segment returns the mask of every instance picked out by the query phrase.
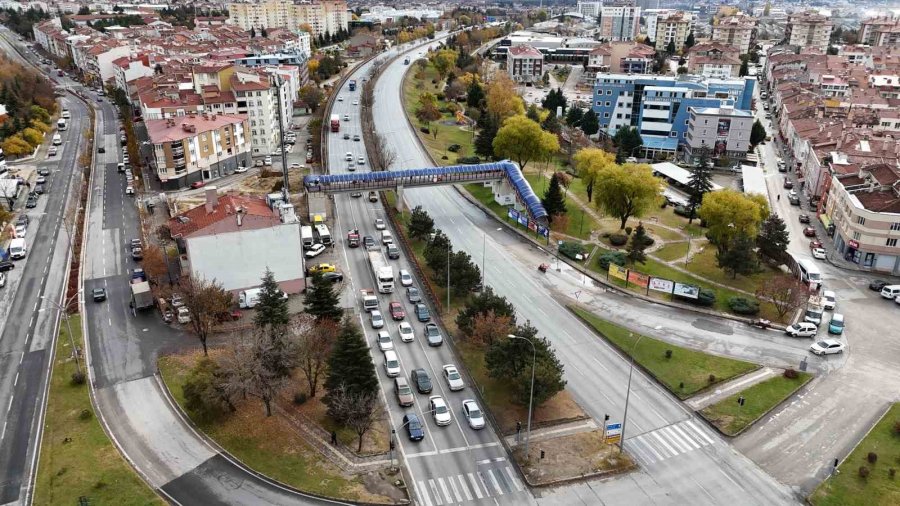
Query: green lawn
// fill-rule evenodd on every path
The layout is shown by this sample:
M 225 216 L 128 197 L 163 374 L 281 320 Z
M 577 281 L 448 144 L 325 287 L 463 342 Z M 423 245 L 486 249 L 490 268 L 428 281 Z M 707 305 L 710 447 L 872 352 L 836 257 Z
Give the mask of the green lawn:
M 761 416 L 787 398 L 811 379 L 813 375 L 800 371 L 797 379 L 789 379 L 780 375 L 761 382 L 705 408 L 701 411 L 702 415 L 719 428 L 722 433 L 729 435 L 736 435 Z M 745 400 L 744 406 L 740 406 L 738 400 L 742 395 Z
M 599 226 L 597 222 L 591 215 L 586 212 L 571 199 L 566 199 L 567 211 L 567 215 L 569 220 L 566 229 L 562 232 L 567 235 L 585 240 L 590 238 L 591 231 L 596 230 Z M 549 179 L 536 173 L 530 173 L 525 175 L 526 179 L 540 199 L 542 198 L 549 184 Z M 570 185 L 570 192 L 573 185 Z M 502 216 L 505 217 L 505 210 Z M 564 189 L 564 194 L 568 193 Z
M 634 333 L 625 328 L 610 322 L 574 305 L 569 305 L 570 309 L 605 338 L 629 357 L 634 349 L 634 360 L 652 374 L 660 382 L 679 398 L 684 399 L 712 385 L 720 383 L 757 369 L 758 365 L 747 362 L 708 354 L 673 345 L 660 340 Z M 672 358 L 666 358 L 666 350 L 672 350 Z M 635 348 L 634 344 L 639 338 L 640 342 Z M 710 375 L 715 376 L 714 380 L 710 382 Z
M 815 490 L 809 499 L 814 506 L 840 506 L 852 504 L 871 506 L 887 506 L 900 504 L 900 477 L 890 478 L 888 470 L 900 467 L 900 434 L 894 432 L 895 425 L 900 422 L 900 403 L 895 403 L 843 463 L 839 467 L 839 473 L 830 477 Z M 862 465 L 870 468 L 870 475 L 864 479 L 859 476 L 859 469 Z M 871 464 L 866 460 L 869 452 L 877 453 L 878 459 L 875 464 Z
M 777 272 L 763 265 L 762 272 L 748 276 L 743 276 L 739 275 L 734 279 L 717 265 L 716 256 L 716 247 L 710 244 L 700 253 L 694 256 L 691 261 L 686 267 L 691 272 L 717 282 L 754 293 L 759 286 L 772 279 Z
M 75 505 L 80 497 L 84 497 L 92 504 L 143 505 L 161 505 L 165 504 L 138 476 L 109 440 L 96 417 L 91 403 L 87 384 L 73 385 L 70 378 L 76 369 L 71 357 L 71 349 L 66 323 L 62 321 L 52 371 L 34 500 L 34 504 L 47 505 Z M 74 339 L 79 347 L 84 348 L 81 332 L 80 316 L 75 315 L 70 320 Z
M 686 256 L 688 249 L 688 243 L 686 242 L 669 243 L 651 254 L 665 261 L 672 261 L 680 259 Z

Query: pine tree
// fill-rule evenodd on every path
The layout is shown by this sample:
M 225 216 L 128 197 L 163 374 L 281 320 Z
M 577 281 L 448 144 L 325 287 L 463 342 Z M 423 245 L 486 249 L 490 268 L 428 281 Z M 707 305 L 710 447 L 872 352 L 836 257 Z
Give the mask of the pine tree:
M 666 46 L 666 52 L 671 55 L 675 53 L 676 50 L 674 42 L 674 39 L 671 39 Z
M 647 235 L 642 223 L 639 223 L 634 232 L 629 243 L 626 248 L 626 259 L 633 265 L 638 263 L 643 264 L 646 262 L 646 257 L 645 250 L 652 243 L 652 239 Z
M 261 30 L 261 35 L 263 38 L 267 38 L 267 31 L 265 27 L 262 27 Z
M 561 131 L 561 126 L 557 117 L 555 113 L 550 113 L 547 117 L 541 124 L 541 127 L 545 130 L 557 134 Z
M 695 39 L 693 31 L 691 31 L 688 35 L 685 41 L 684 46 L 685 50 L 689 49 L 695 45 Z
M 756 245 L 761 256 L 769 258 L 776 261 L 783 261 L 786 253 L 787 247 L 789 243 L 789 234 L 784 220 L 776 214 L 772 214 L 761 224 L 760 229 L 756 238 Z
M 494 159 L 493 141 L 497 134 L 499 127 L 497 120 L 490 114 L 484 114 L 479 121 L 479 131 L 475 140 L 475 152 L 479 155 L 488 159 Z
M 700 152 L 697 163 L 691 169 L 691 174 L 688 181 L 689 199 L 690 212 L 689 219 L 690 224 L 695 216 L 697 207 L 701 205 L 704 195 L 708 192 L 712 190 L 712 183 L 710 170 L 708 167 L 709 161 L 708 150 L 704 149 Z
M 537 123 L 541 123 L 540 112 L 535 104 L 531 104 L 528 108 L 526 113 L 526 117 Z
M 343 310 L 340 306 L 340 300 L 339 296 L 333 289 L 333 284 L 323 278 L 322 273 L 317 273 L 313 278 L 312 285 L 308 287 L 305 296 L 306 312 L 316 317 L 319 321 L 327 319 L 338 321 L 343 317 Z
M 583 118 L 584 112 L 580 107 L 573 107 L 568 110 L 565 116 L 565 121 L 568 126 L 573 127 L 578 127 Z
M 727 251 L 721 252 L 717 252 L 716 257 L 719 267 L 728 272 L 732 273 L 733 279 L 736 279 L 737 275 L 749 275 L 756 271 L 756 263 L 754 257 L 753 250 L 754 244 L 752 239 L 745 234 L 740 234 L 735 238 Z
M 474 79 L 467 89 L 466 103 L 468 107 L 480 109 L 482 108 L 485 97 L 484 91 L 481 85 Z
M 594 135 L 600 130 L 599 117 L 592 109 L 588 109 L 582 118 L 580 124 L 581 130 L 588 136 Z
M 749 60 L 746 55 L 741 57 L 741 63 L 739 71 L 739 77 L 744 77 L 748 75 L 749 71 Z
M 752 126 L 750 140 L 751 145 L 755 146 L 759 144 L 764 141 L 767 135 L 765 128 L 757 118 Z
M 548 221 L 552 222 L 553 216 L 560 214 L 565 214 L 567 211 L 564 198 L 558 176 L 554 173 L 551 178 L 549 186 L 545 193 L 542 203 L 548 214 Z
M 251 27 L 250 34 L 250 39 L 255 38 L 256 34 L 255 27 Z
M 336 419 L 341 419 L 340 414 L 334 412 L 331 397 L 332 392 L 336 392 L 343 385 L 348 393 L 356 395 L 374 393 L 378 388 L 378 380 L 375 373 L 374 366 L 365 338 L 357 327 L 347 318 L 343 321 L 341 332 L 334 344 L 328 363 L 328 372 L 324 385 L 327 392 L 323 400 L 329 407 L 329 415 Z
M 259 295 L 259 300 L 256 306 L 256 313 L 254 317 L 254 324 L 260 328 L 265 328 L 269 326 L 272 328 L 283 329 L 289 322 L 289 318 L 287 300 L 275 280 L 272 271 L 267 268 L 262 279 L 261 291 Z

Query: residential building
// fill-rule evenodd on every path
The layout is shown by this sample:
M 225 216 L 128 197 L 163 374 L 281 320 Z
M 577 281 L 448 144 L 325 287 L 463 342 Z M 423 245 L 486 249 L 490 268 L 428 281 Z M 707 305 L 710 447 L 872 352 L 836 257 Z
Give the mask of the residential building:
M 601 72 L 610 73 L 618 73 L 645 74 L 650 72 L 656 51 L 645 44 L 632 41 L 610 41 L 591 51 L 588 59 L 587 72 L 596 74 Z
M 889 15 L 873 17 L 862 21 L 859 31 L 858 43 L 871 46 L 883 46 L 900 47 L 900 16 L 892 14 Z
M 116 87 L 124 91 L 127 90 L 128 83 L 142 77 L 148 77 L 154 75 L 155 71 L 155 66 L 150 65 L 149 55 L 142 55 L 137 57 L 123 56 L 113 61 L 114 79 Z
M 683 11 L 671 11 L 653 16 L 652 23 L 653 34 L 650 33 L 651 27 L 651 21 L 649 17 L 647 18 L 647 29 L 650 40 L 655 42 L 658 49 L 663 50 L 667 47 L 670 42 L 674 43 L 675 51 L 679 51 L 683 48 L 689 34 L 693 32 L 694 18 L 693 14 L 687 13 Z
M 232 173 L 239 165 L 248 167 L 252 164 L 249 137 L 250 128 L 246 115 L 212 115 L 191 113 L 183 116 L 163 119 L 145 120 L 147 134 L 153 149 L 153 165 L 165 191 L 184 188 L 195 182 L 213 180 Z
M 830 17 L 811 10 L 790 15 L 786 26 L 785 39 L 790 46 L 796 46 L 805 51 L 813 50 L 825 53 L 829 46 L 832 24 Z
M 750 136 L 754 118 L 750 111 L 735 110 L 733 106 L 723 106 L 719 107 L 691 107 L 689 113 L 689 123 L 685 138 L 682 143 L 684 159 L 689 162 L 696 162 L 701 152 L 705 152 L 712 158 L 728 158 L 736 161 L 745 157 L 750 147 Z
M 309 25 L 314 35 L 334 34 L 348 29 L 350 14 L 345 0 L 318 0 L 308 3 L 294 3 L 289 0 L 264 0 L 257 2 L 228 2 L 227 6 L 229 13 L 229 23 L 240 27 L 245 30 L 280 27 L 298 31 L 302 25 Z
M 596 20 L 600 15 L 603 2 L 599 1 L 583 1 L 579 0 L 577 3 L 576 11 L 584 16 L 585 19 L 592 20 Z
M 542 53 L 533 47 L 528 45 L 519 45 L 509 48 L 507 56 L 507 70 L 513 81 L 520 83 L 531 83 L 540 82 L 543 75 L 543 63 L 544 57 Z
M 367 57 L 381 50 L 382 46 L 382 41 L 372 33 L 361 32 L 356 34 L 347 41 L 346 48 L 346 55 L 353 58 Z
M 864 268 L 900 276 L 900 170 L 895 163 L 876 163 L 861 167 L 851 172 L 833 175 L 826 197 L 821 203 L 819 210 L 823 223 L 833 231 L 834 247 L 838 255 Z
M 738 48 L 718 41 L 698 43 L 688 50 L 688 73 L 714 78 L 725 79 L 739 77 L 741 62 Z
M 571 63 L 587 63 L 589 54 L 594 49 L 604 44 L 600 41 L 577 37 L 564 37 L 556 35 L 552 35 L 531 31 L 522 30 L 514 32 L 501 39 L 490 54 L 495 60 L 505 61 L 510 48 L 519 45 L 529 45 L 542 53 L 546 62 Z
M 198 278 L 217 281 L 227 291 L 236 296 L 240 291 L 258 287 L 266 270 L 271 271 L 281 290 L 288 294 L 301 293 L 305 286 L 305 269 L 299 225 L 290 207 L 274 211 L 263 198 L 230 194 L 219 196 L 215 187 L 207 187 L 205 203 L 170 219 L 168 223 L 171 235 L 178 247 L 182 271 Z
M 634 39 L 639 33 L 639 25 L 641 9 L 628 0 L 618 0 L 608 4 L 604 4 L 600 10 L 599 23 L 599 28 L 597 33 L 597 37 L 602 40 L 611 41 L 624 41 Z
M 750 16 L 742 14 L 737 14 L 715 19 L 715 23 L 713 27 L 711 40 L 721 42 L 738 48 L 740 54 L 745 54 L 749 52 L 755 40 L 756 24 L 757 20 Z
M 621 127 L 637 127 L 644 142 L 643 153 L 649 157 L 672 157 L 678 152 L 680 143 L 685 141 L 690 122 L 692 109 L 730 107 L 739 111 L 751 111 L 755 80 L 751 78 L 735 79 L 705 79 L 699 76 L 686 76 L 676 77 L 666 76 L 615 74 L 601 74 L 597 76 L 593 97 L 593 109 L 600 117 L 601 133 L 611 137 Z

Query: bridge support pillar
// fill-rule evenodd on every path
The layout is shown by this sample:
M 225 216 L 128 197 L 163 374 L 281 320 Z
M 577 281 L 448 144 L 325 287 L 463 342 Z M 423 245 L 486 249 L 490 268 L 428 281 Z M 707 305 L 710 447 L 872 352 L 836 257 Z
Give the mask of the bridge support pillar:
M 513 187 L 506 179 L 490 182 L 492 192 L 495 202 L 501 205 L 515 205 L 517 210 L 521 207 L 517 202 L 515 189 Z
M 396 188 L 396 209 L 399 213 L 403 211 L 403 186 L 398 184 Z

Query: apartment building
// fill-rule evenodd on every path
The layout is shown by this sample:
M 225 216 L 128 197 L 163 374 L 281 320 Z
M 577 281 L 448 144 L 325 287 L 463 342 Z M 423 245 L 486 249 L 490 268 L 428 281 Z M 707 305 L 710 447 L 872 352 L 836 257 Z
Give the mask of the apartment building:
M 738 48 L 740 54 L 745 54 L 749 52 L 755 40 L 756 25 L 757 19 L 743 14 L 736 14 L 715 19 L 712 34 L 711 40 L 720 42 Z
M 786 26 L 785 37 L 788 45 L 800 47 L 801 51 L 813 50 L 825 53 L 828 48 L 833 25 L 829 17 L 812 10 L 808 10 L 790 15 Z
M 600 12 L 604 2 L 596 1 L 578 1 L 577 3 L 576 12 L 582 14 L 586 20 L 596 20 L 600 16 Z
M 190 114 L 178 117 L 145 121 L 149 141 L 153 147 L 153 164 L 164 190 L 174 190 L 184 188 L 195 182 L 213 180 L 233 173 L 238 166 L 250 166 L 252 162 L 248 134 L 250 129 L 247 117 L 242 115 Z
M 719 42 L 703 42 L 695 45 L 688 50 L 688 73 L 692 74 L 721 79 L 735 78 L 739 77 L 741 62 L 739 55 L 739 51 L 736 47 Z
M 244 30 L 281 27 L 296 31 L 303 25 L 308 25 L 312 30 L 313 35 L 335 34 L 342 30 L 347 30 L 351 17 L 345 0 L 318 0 L 307 3 L 295 3 L 289 0 L 265 0 L 257 2 L 231 2 L 227 3 L 229 14 L 229 23 L 240 27 Z
M 543 75 L 543 63 L 544 57 L 542 53 L 532 46 L 528 45 L 517 45 L 509 48 L 507 55 L 507 70 L 512 80 L 518 83 L 530 83 L 539 82 Z
M 650 72 L 656 51 L 645 44 L 632 41 L 612 41 L 604 43 L 589 54 L 588 62 L 586 71 L 595 74 L 603 72 L 610 73 L 618 73 L 645 74 Z
M 873 17 L 862 21 L 859 31 L 858 43 L 871 46 L 885 46 L 900 47 L 900 16 L 891 14 L 892 15 L 879 16 Z
M 683 11 L 663 10 L 658 10 L 657 14 L 653 16 L 646 16 L 647 24 L 647 34 L 651 41 L 655 42 L 658 49 L 665 49 L 672 41 L 677 51 L 682 49 L 689 34 L 692 33 L 694 24 L 694 15 Z M 651 28 L 653 31 L 651 36 Z
M 600 10 L 599 21 L 599 25 L 597 35 L 599 39 L 607 41 L 624 41 L 634 39 L 639 33 L 639 24 L 641 11 L 640 7 L 635 6 L 633 2 L 618 0 L 602 6 Z
M 690 124 L 692 109 L 730 107 L 737 111 L 751 111 L 755 80 L 751 78 L 735 79 L 706 79 L 699 76 L 683 76 L 679 78 L 666 76 L 615 74 L 600 74 L 597 78 L 593 95 L 593 109 L 599 116 L 602 133 L 612 137 L 621 127 L 638 127 L 644 142 L 644 154 L 650 157 L 672 157 L 679 151 L 679 145 L 685 141 Z
M 864 166 L 845 174 L 834 174 L 830 180 L 830 187 L 820 206 L 820 218 L 833 233 L 835 251 L 845 259 L 871 270 L 900 276 L 900 170 L 895 163 L 877 163 Z
M 690 108 L 687 132 L 682 146 L 684 159 L 690 163 L 697 161 L 701 152 L 705 152 L 712 158 L 719 158 L 726 157 L 733 160 L 739 160 L 745 157 L 750 147 L 750 136 L 754 118 L 750 111 L 735 110 L 733 106 L 723 106 L 719 107 L 708 107 Z

